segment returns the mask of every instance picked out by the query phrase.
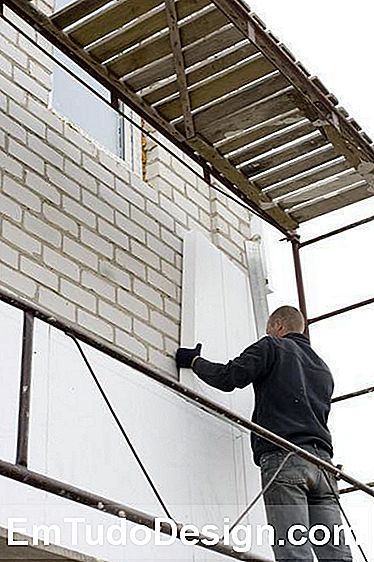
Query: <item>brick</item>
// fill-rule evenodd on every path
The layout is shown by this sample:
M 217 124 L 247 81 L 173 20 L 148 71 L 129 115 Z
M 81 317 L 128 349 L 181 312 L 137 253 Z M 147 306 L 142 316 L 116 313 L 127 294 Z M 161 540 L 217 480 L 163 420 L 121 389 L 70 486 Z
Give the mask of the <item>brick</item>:
M 162 298 L 159 292 L 154 289 L 147 284 L 135 278 L 134 283 L 134 293 L 138 295 L 150 304 L 157 308 L 162 309 L 163 303 Z
M 43 221 L 26 212 L 24 220 L 24 225 L 25 229 L 32 233 L 43 240 L 43 241 L 56 247 L 61 247 L 62 240 L 62 236 L 60 232 L 56 229 L 47 224 Z
M 64 256 L 47 247 L 44 247 L 43 252 L 43 260 L 45 264 L 53 269 L 66 276 L 78 282 L 80 278 L 80 270 L 77 264 Z
M 183 285 L 182 284 L 182 273 L 181 269 L 175 267 L 169 263 L 162 260 L 161 265 L 161 272 L 169 279 L 174 283 L 179 286 Z
M 147 245 L 153 252 L 155 254 L 161 258 L 173 264 L 174 262 L 175 253 L 173 249 L 162 241 L 147 233 Z M 150 266 L 153 263 L 148 262 Z
M 5 114 L 7 111 L 8 99 L 6 95 L 2 92 L 0 92 L 0 108 Z M 5 135 L 4 131 L 3 134 L 4 135 Z
M 54 273 L 44 266 L 44 267 L 25 257 L 21 256 L 20 265 L 20 270 L 33 279 L 37 281 L 42 285 L 48 286 L 52 289 L 57 290 L 58 288 L 58 276 Z
M 91 173 L 98 179 L 110 187 L 114 188 L 114 174 L 110 172 L 105 168 L 98 162 L 94 160 L 85 154 L 83 154 L 83 166 L 84 170 Z
M 247 238 L 248 240 L 251 236 L 251 225 L 249 221 L 247 223 L 245 222 L 240 221 L 239 228 L 239 230 L 243 237 Z
M 39 301 L 41 305 L 53 313 L 64 319 L 66 319 L 74 322 L 76 317 L 76 306 L 65 298 L 55 292 L 43 287 L 40 287 L 39 292 Z
M 99 266 L 99 270 L 101 275 L 105 277 L 116 285 L 124 289 L 131 289 L 131 279 L 130 275 L 121 269 L 115 266 L 110 262 L 101 260 Z
M 158 195 L 156 190 L 147 183 L 142 180 L 137 174 L 133 173 L 130 176 L 131 186 L 136 190 L 144 197 L 148 200 L 154 201 L 156 204 L 158 200 Z
M 44 199 L 46 199 L 59 206 L 61 200 L 61 196 L 58 190 L 50 183 L 46 181 L 36 174 L 30 171 L 26 171 L 26 177 L 25 182 L 27 186 L 37 193 Z
M 11 197 L 19 202 L 27 208 L 39 212 L 41 211 L 41 202 L 40 198 L 36 195 L 27 187 L 15 181 L 11 178 L 7 176 L 4 176 L 3 183 L 3 191 Z
M 28 135 L 28 146 L 46 161 L 50 163 L 60 170 L 62 170 L 63 166 L 63 156 L 52 147 L 48 145 L 46 141 L 40 139 L 30 132 Z
M 144 323 L 134 318 L 134 329 L 135 335 L 137 335 L 140 339 L 144 340 L 150 344 L 156 346 L 154 347 L 162 348 L 162 335 L 158 331 Z
M 239 228 L 239 221 L 238 217 L 233 214 L 227 207 L 218 201 L 215 204 L 215 212 L 223 218 L 232 226 L 236 228 Z
M 124 349 L 127 354 L 134 355 L 143 359 L 147 361 L 147 349 L 145 345 L 136 338 L 121 330 L 117 329 L 115 331 L 115 343 L 120 347 Z
M 156 177 L 158 178 L 150 179 L 149 181 L 160 193 L 164 194 L 167 198 L 172 199 L 173 188 L 168 182 L 164 181 L 161 177 Z
M 26 133 L 24 127 L 20 125 L 12 118 L 2 112 L 0 115 L 0 126 L 3 131 L 10 135 L 10 137 L 19 140 L 21 143 L 26 144 Z
M 40 173 L 40 174 L 44 174 L 44 162 L 41 158 L 24 146 L 14 140 L 10 139 L 9 142 L 9 153 L 19 160 L 27 166 Z
M 174 188 L 180 192 L 184 194 L 185 190 L 185 183 L 184 179 L 169 167 L 162 162 L 158 162 L 155 167 L 157 171 L 153 174 L 159 176 L 164 180 L 169 183 Z
M 2 241 L 0 241 L 0 261 L 1 261 L 11 266 L 12 268 L 17 269 L 18 267 L 18 263 L 19 255 L 18 251 L 17 251 Z
M 160 259 L 155 252 L 148 249 L 133 239 L 131 242 L 131 253 L 142 261 L 151 266 L 159 270 L 161 265 Z
M 229 226 L 226 220 L 225 220 L 220 216 L 215 214 L 212 218 L 212 229 L 216 231 L 216 232 L 220 232 L 227 235 L 229 234 Z
M 157 369 L 166 372 L 170 376 L 172 376 L 177 379 L 178 374 L 174 357 L 171 356 L 152 348 L 149 348 L 149 362 L 157 367 Z
M 47 131 L 47 142 L 59 151 L 62 155 L 67 156 L 75 162 L 79 162 L 81 155 L 81 151 L 76 147 L 69 142 L 60 135 L 53 130 L 49 128 Z
M 99 218 L 98 225 L 99 223 L 99 233 L 116 245 L 124 249 L 129 249 L 129 237 L 125 234 L 119 229 L 113 226 L 102 219 Z
M 145 279 L 146 273 L 146 269 L 145 265 L 138 260 L 134 258 L 127 252 L 123 251 L 120 249 L 116 249 L 115 254 L 115 259 L 118 264 L 127 270 L 139 277 Z
M 135 191 L 133 187 L 127 183 L 126 183 L 119 178 L 117 176 L 115 179 L 115 189 L 118 194 L 126 201 L 134 205 L 143 210 L 145 209 L 145 198 L 136 191 Z
M 67 280 L 61 278 L 60 291 L 61 295 L 65 296 L 69 300 L 77 304 L 82 307 L 94 312 L 96 311 L 96 298 L 91 292 L 84 289 L 79 285 L 74 284 Z
M 191 200 L 182 195 L 178 192 L 174 192 L 174 195 L 173 193 L 175 203 L 184 210 L 184 211 L 195 219 L 198 219 L 198 206 Z
M 35 117 L 32 113 L 19 105 L 10 100 L 9 105 L 9 113 L 11 117 L 19 122 L 26 130 L 30 130 L 44 138 L 46 132 L 46 126 L 40 119 Z
M 188 166 L 185 165 L 176 158 L 172 158 L 171 163 L 171 172 L 182 178 L 184 181 L 193 186 L 196 184 L 196 172 L 192 170 L 187 167 L 191 165 L 192 162 L 189 158 L 186 162 Z M 201 174 L 201 168 L 199 165 L 198 169 Z M 183 160 L 186 158 L 183 154 L 182 156 Z
M 132 237 L 145 244 L 145 233 L 143 228 L 142 228 L 127 217 L 116 211 L 115 214 L 115 223 L 119 228 L 123 230 L 123 232 Z
M 45 124 L 59 132 L 62 133 L 63 129 L 63 118 L 54 110 L 48 107 L 44 104 L 37 100 L 29 96 L 27 102 L 27 109 L 43 122 Z
M 212 224 L 211 215 L 207 213 L 200 208 L 199 209 L 199 221 L 203 227 L 210 231 L 212 230 Z
M 162 225 L 172 230 L 174 229 L 174 219 L 158 205 L 155 205 L 154 203 L 147 201 L 146 205 L 146 209 L 148 213 Z
M 118 302 L 124 309 L 137 316 L 144 319 L 148 319 L 148 309 L 145 303 L 129 292 L 119 288 L 118 293 Z
M 86 152 L 92 156 L 95 156 L 97 153 L 97 147 L 88 136 L 87 134 L 77 128 L 77 126 L 71 123 L 66 121 L 64 124 L 63 137 L 68 141 L 74 144 L 78 148 Z
M 110 151 L 104 147 L 98 146 L 98 158 L 100 165 L 104 167 L 114 174 L 118 176 L 129 177 L 128 164 L 121 158 L 117 155 Z
M 211 230 L 210 228 L 206 228 L 202 223 L 196 220 L 189 216 L 188 219 L 187 225 L 189 230 L 195 230 L 199 231 L 207 237 L 210 238 L 211 236 Z
M 65 173 L 77 183 L 84 187 L 90 191 L 96 194 L 98 189 L 97 184 L 98 183 L 95 177 L 94 177 L 83 170 L 81 166 L 74 163 L 68 159 L 66 159 L 64 165 L 64 169 Z
M 0 192 L 0 204 L 1 214 L 18 222 L 20 222 L 22 218 L 22 210 L 21 206 L 16 203 L 10 198 Z
M 82 271 L 81 282 L 82 286 L 91 290 L 101 297 L 109 300 L 114 302 L 116 294 L 115 287 L 99 276 L 89 271 Z
M 175 284 L 168 279 L 163 275 L 160 274 L 153 270 L 154 269 L 149 268 L 147 272 L 147 278 L 150 283 L 155 287 L 157 287 L 158 291 L 164 293 L 173 298 L 176 298 L 177 294 L 176 293 L 176 288 Z
M 210 199 L 211 193 L 211 188 L 207 182 L 197 176 L 196 177 L 196 186 L 199 192 L 202 193 L 205 197 Z
M 235 215 L 241 219 L 246 222 L 250 222 L 250 211 L 245 208 L 241 205 L 230 199 L 227 199 L 227 206 Z
M 20 49 L 10 41 L 5 40 L 1 42 L 1 48 L 2 54 L 7 57 L 6 61 L 10 64 L 11 62 L 22 68 L 25 71 L 27 71 L 28 63 L 28 58 L 25 52 Z M 1 68 L 3 72 L 4 71 L 2 66 Z
M 173 318 L 177 323 L 180 323 L 181 319 L 181 305 L 173 300 L 166 298 L 165 297 L 164 304 L 164 309 L 166 313 L 167 314 Z
M 0 264 L 0 276 L 1 284 L 9 286 L 13 291 L 15 290 L 26 296 L 30 298 L 34 298 L 36 294 L 37 288 L 37 284 L 33 280 L 17 271 L 14 270 L 3 264 Z
M 111 222 L 115 221 L 114 220 L 114 209 L 100 198 L 93 194 L 83 189 L 83 197 L 82 197 L 84 205 L 85 205 L 96 214 L 106 219 Z
M 78 324 L 79 324 L 90 332 L 96 334 L 102 338 L 113 342 L 114 336 L 114 330 L 112 326 L 106 321 L 101 319 L 94 315 L 90 314 L 83 310 L 78 310 Z
M 26 91 L 15 84 L 9 79 L 5 76 L 0 73 L 0 90 L 9 96 L 12 100 L 16 101 L 20 104 L 26 104 L 27 95 Z
M 174 217 L 175 220 L 180 222 L 185 225 L 187 225 L 187 216 L 186 212 L 174 203 L 167 198 L 162 194 L 160 194 L 160 204 L 161 208 Z
M 96 270 L 98 266 L 98 258 L 96 254 L 81 244 L 74 241 L 64 235 L 63 244 L 63 251 L 67 254 L 83 264 Z
M 47 70 L 40 64 L 34 60 L 30 59 L 29 67 L 30 73 L 34 79 L 38 81 L 43 87 L 47 87 L 50 89 L 51 86 L 52 72 L 51 70 Z
M 78 224 L 82 224 L 83 223 L 95 229 L 96 227 L 96 215 L 85 207 L 73 199 L 63 195 L 62 202 L 62 208 L 67 214 L 72 216 L 76 219 Z
M 31 254 L 41 254 L 41 243 L 31 236 L 24 232 L 24 230 L 17 227 L 5 221 L 3 223 L 3 229 L 2 233 L 4 238 L 8 240 L 17 247 Z
M 148 231 L 157 236 L 159 236 L 160 226 L 158 222 L 152 218 L 152 215 L 146 213 L 131 205 L 130 212 L 131 219 L 141 226 L 144 229 Z
M 52 166 L 47 165 L 46 170 L 46 174 L 50 181 L 60 189 L 72 197 L 76 199 L 80 199 L 81 189 L 79 185 L 75 182 L 71 180 L 64 174 Z
M 5 22 L 5 20 L 1 19 L 0 22 L 0 34 L 4 37 L 9 41 L 15 44 L 16 44 L 18 35 L 17 31 L 15 29 Z M 5 14 L 8 15 L 10 14 Z
M 115 325 L 126 331 L 130 331 L 132 326 L 132 321 L 130 316 L 125 313 L 117 307 L 111 305 L 103 301 L 99 301 L 99 315 Z
M 187 191 L 187 198 L 192 201 L 196 204 L 207 213 L 209 214 L 211 211 L 211 206 L 209 198 L 204 197 L 197 189 L 191 186 L 187 186 L 186 193 Z
M 244 251 L 244 238 L 242 234 L 235 229 L 230 227 L 229 228 L 229 240 L 234 243 L 239 247 L 239 249 Z
M 156 311 L 151 311 L 150 322 L 152 326 L 156 328 L 161 332 L 168 335 L 168 336 L 177 340 L 179 339 L 179 327 L 177 323 L 168 318 L 164 315 Z
M 33 77 L 28 74 L 24 72 L 19 68 L 15 67 L 13 73 L 15 82 L 24 88 L 29 92 L 31 96 L 35 96 L 39 100 L 48 105 L 49 90 L 37 82 Z
M 188 231 L 188 228 L 179 224 L 176 224 L 175 227 L 175 231 L 177 236 L 183 240 L 185 236 Z M 178 256 L 178 254 L 176 254 L 176 259 Z
M 6 170 L 8 173 L 21 179 L 23 178 L 23 170 L 24 172 L 23 166 L 12 157 L 8 155 L 3 151 L 1 149 L 0 154 L 0 168 Z
M 183 245 L 183 240 L 179 237 L 172 233 L 168 230 L 162 227 L 161 228 L 161 239 L 171 247 L 178 253 L 180 254 L 182 253 Z
M 43 206 L 43 212 L 48 221 L 59 227 L 61 229 L 69 233 L 74 236 L 78 236 L 78 226 L 76 222 L 54 207 L 45 203 Z
M 105 202 L 111 207 L 121 212 L 122 214 L 129 215 L 130 210 L 130 206 L 128 202 L 121 196 L 116 193 L 113 188 L 109 188 L 101 184 L 99 187 L 98 197 Z
M 91 248 L 97 253 L 99 253 L 107 257 L 112 258 L 114 254 L 113 245 L 102 238 L 93 232 L 84 227 L 81 227 L 81 239 L 83 243 L 87 245 Z
M 218 247 L 219 247 L 223 250 L 231 257 L 240 262 L 242 261 L 243 257 L 243 252 L 241 252 L 239 248 L 229 240 L 221 235 L 217 235 L 217 240 L 216 242 Z
M 176 341 L 165 336 L 164 339 L 164 347 L 166 354 L 167 354 L 173 358 L 175 364 L 175 355 L 176 351 L 179 346 L 179 342 L 176 342 Z

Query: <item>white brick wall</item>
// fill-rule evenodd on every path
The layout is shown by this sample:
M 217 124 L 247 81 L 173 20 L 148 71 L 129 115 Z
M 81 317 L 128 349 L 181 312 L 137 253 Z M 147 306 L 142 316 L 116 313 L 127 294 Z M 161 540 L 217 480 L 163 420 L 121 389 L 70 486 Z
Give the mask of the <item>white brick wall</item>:
M 29 46 L 27 40 L 1 23 L 0 30 L 5 48 L 0 54 L 0 95 L 1 121 L 0 152 L 1 176 L 0 199 L 0 289 L 29 299 L 56 317 L 77 324 L 81 329 L 168 374 L 176 375 L 173 356 L 179 343 L 183 236 L 188 229 L 198 228 L 241 266 L 245 266 L 244 240 L 249 237 L 249 213 L 214 190 L 154 142 L 148 142 L 147 183 L 131 172 L 125 163 L 99 147 L 75 126 L 48 107 L 51 72 L 48 59 Z M 42 9 L 49 9 L 42 1 Z

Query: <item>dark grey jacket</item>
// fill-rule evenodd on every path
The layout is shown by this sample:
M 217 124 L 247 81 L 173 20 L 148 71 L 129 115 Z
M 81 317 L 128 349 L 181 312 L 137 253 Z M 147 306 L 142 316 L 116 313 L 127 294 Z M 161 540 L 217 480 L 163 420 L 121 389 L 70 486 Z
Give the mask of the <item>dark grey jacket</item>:
M 323 447 L 332 455 L 333 451 L 331 436 L 327 424 L 334 384 L 330 370 L 324 362 L 313 350 L 307 337 L 298 333 L 289 333 L 283 338 L 267 336 L 245 349 L 241 355 L 225 364 L 211 362 L 202 358 L 195 359 L 193 370 L 202 381 L 227 393 L 237 388 L 243 388 L 253 382 L 255 397 L 255 407 L 252 417 L 254 422 L 300 446 L 314 442 Z M 254 459 L 257 465 L 262 453 L 274 450 L 278 450 L 276 446 L 252 433 L 251 438 Z

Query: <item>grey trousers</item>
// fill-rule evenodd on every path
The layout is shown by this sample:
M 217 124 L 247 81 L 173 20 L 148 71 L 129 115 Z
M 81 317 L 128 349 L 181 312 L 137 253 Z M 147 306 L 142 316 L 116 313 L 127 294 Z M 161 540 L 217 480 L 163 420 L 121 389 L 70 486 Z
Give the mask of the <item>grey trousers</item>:
M 292 455 L 288 460 L 273 483 L 264 495 L 264 499 L 268 522 L 275 530 L 276 540 L 273 548 L 276 560 L 284 562 L 298 561 L 313 562 L 313 551 L 319 561 L 333 562 L 352 561 L 351 549 L 345 542 L 344 532 L 338 532 L 337 526 L 342 525 L 342 521 L 339 508 L 331 488 L 337 493 L 338 489 L 335 477 L 296 455 Z M 264 488 L 286 457 L 288 452 L 276 452 L 264 453 L 260 459 L 262 484 Z M 314 445 L 307 445 L 303 448 L 331 463 L 331 458 L 328 452 Z

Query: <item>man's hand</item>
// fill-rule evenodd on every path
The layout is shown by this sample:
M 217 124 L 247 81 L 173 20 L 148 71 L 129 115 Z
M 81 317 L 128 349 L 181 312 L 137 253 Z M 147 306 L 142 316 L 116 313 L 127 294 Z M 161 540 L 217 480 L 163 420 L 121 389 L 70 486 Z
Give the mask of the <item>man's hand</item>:
M 184 348 L 182 347 L 177 349 L 175 360 L 176 358 L 176 363 L 178 368 L 191 368 L 194 358 L 200 356 L 202 345 L 201 343 L 198 343 L 195 348 Z

